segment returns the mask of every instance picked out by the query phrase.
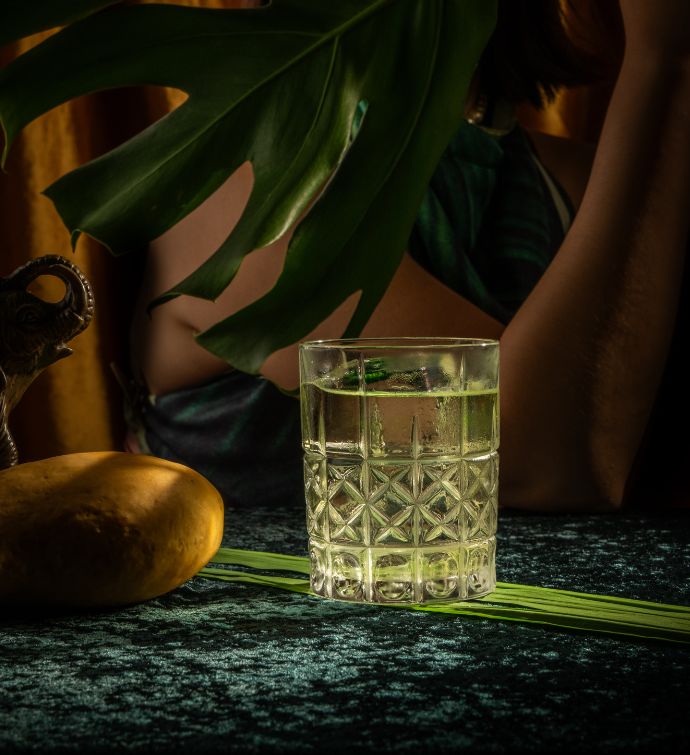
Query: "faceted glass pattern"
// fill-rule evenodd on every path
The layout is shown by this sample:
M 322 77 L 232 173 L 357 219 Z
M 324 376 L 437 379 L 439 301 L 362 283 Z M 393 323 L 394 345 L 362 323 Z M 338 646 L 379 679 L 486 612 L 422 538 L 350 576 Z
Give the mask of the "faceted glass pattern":
M 359 381 L 353 386 L 344 380 L 353 361 L 342 360 L 339 372 L 329 380 L 309 378 L 309 364 L 303 368 L 301 400 L 303 421 L 305 494 L 310 545 L 312 591 L 323 596 L 342 600 L 391 603 L 419 603 L 459 600 L 483 596 L 495 588 L 495 538 L 497 522 L 498 470 L 498 396 L 496 378 L 474 386 L 431 386 L 425 373 L 426 391 L 391 389 L 389 385 L 374 385 L 360 378 L 367 370 L 366 360 L 359 359 Z M 387 361 L 376 356 L 376 376 L 386 373 Z M 421 368 L 415 365 L 412 377 L 417 380 Z M 462 354 L 462 367 L 467 370 L 467 354 Z M 396 355 L 396 365 L 400 371 L 400 356 Z M 402 370 L 393 375 L 399 382 Z

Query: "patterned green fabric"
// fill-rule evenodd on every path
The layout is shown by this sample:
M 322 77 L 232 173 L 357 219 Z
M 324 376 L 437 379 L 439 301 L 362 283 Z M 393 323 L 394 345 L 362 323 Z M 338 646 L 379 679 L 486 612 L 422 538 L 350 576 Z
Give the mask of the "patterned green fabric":
M 194 578 L 165 597 L 118 610 L 36 618 L 0 615 L 0 753 L 133 753 L 170 755 L 214 753 L 377 754 L 439 755 L 520 753 L 622 755 L 690 752 L 690 728 L 687 724 L 690 653 L 688 646 L 577 632 L 555 632 L 538 626 L 331 601 L 256 585 Z M 690 516 L 680 514 L 528 515 L 501 511 L 498 530 L 497 573 L 500 580 L 564 589 L 690 604 Z M 307 552 L 303 504 L 227 511 L 224 546 L 303 555 Z
M 147 448 L 154 455 L 184 464 L 198 470 L 217 487 L 227 503 L 238 506 L 273 505 L 303 498 L 303 478 L 299 404 L 297 399 L 283 394 L 268 380 L 238 371 L 233 371 L 201 385 L 175 391 L 142 404 L 142 417 Z
M 504 136 L 495 138 L 480 128 L 466 123 L 460 129 L 441 160 L 419 212 L 417 222 L 410 240 L 410 254 L 424 267 L 451 288 L 503 323 L 508 322 L 536 284 L 563 240 L 564 228 L 554 203 L 557 197 L 564 203 L 571 219 L 573 211 L 567 196 L 554 185 L 560 196 L 554 197 L 539 168 L 525 132 L 518 126 Z

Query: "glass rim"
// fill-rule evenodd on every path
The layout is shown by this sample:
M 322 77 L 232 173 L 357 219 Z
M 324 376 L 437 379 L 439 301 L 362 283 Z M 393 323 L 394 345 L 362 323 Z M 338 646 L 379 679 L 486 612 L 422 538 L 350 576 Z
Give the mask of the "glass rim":
M 494 347 L 499 345 L 499 339 L 454 337 L 428 337 L 403 336 L 399 337 L 376 337 L 333 339 L 325 339 L 301 342 L 299 346 L 300 350 L 315 349 L 336 349 L 358 351 L 368 350 L 421 349 L 453 349 Z

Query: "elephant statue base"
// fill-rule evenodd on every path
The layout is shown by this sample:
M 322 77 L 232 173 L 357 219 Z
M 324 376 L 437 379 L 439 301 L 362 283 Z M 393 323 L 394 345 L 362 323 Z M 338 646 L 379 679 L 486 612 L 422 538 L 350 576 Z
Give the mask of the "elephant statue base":
M 0 278 L 0 469 L 16 465 L 18 458 L 17 449 L 8 426 L 8 416 L 32 381 L 48 366 L 72 353 L 67 343 L 86 328 L 92 319 L 94 311 L 93 293 L 89 282 L 77 266 L 61 256 L 49 255 L 31 260 L 6 278 Z M 36 278 L 44 275 L 58 277 L 65 285 L 65 294 L 61 301 L 55 303 L 47 302 L 31 294 L 27 289 Z

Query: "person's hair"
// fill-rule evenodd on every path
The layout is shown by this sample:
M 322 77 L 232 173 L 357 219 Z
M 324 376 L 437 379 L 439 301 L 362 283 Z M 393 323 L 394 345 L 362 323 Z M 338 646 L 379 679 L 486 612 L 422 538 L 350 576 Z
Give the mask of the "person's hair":
M 553 98 L 560 88 L 588 84 L 607 75 L 607 71 L 615 62 L 601 58 L 601 37 L 604 31 L 619 43 L 621 38 L 620 21 L 617 5 L 608 0 L 596 0 L 585 7 L 570 0 L 565 4 L 556 0 L 499 0 L 496 28 L 480 60 L 478 68 L 481 89 L 492 98 L 502 98 L 514 103 L 527 101 L 537 107 L 542 107 Z

